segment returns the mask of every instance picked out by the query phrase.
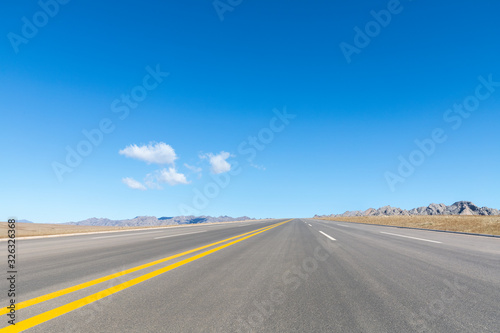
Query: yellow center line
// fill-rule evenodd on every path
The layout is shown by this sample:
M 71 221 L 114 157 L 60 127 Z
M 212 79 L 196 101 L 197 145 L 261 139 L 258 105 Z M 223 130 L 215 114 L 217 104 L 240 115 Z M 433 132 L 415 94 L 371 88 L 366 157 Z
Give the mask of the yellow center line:
M 33 305 L 65 295 L 104 282 L 153 266 L 188 254 L 198 251 L 244 236 L 270 227 L 269 225 L 265 227 L 261 228 L 226 239 L 213 243 L 190 250 L 151 262 L 119 272 L 112 274 L 86 282 L 41 296 L 16 304 L 16 311 Z M 0 309 L 0 315 L 7 314 L 10 310 L 6 307 Z
M 0 330 L 0 332 L 20 332 L 72 311 L 123 290 L 162 274 L 169 271 L 218 251 L 254 236 L 274 228 L 292 220 L 288 220 L 273 225 L 262 230 L 233 241 L 185 259 L 165 267 L 143 275 L 128 281 L 106 289 L 67 304 L 45 312 L 4 328 Z

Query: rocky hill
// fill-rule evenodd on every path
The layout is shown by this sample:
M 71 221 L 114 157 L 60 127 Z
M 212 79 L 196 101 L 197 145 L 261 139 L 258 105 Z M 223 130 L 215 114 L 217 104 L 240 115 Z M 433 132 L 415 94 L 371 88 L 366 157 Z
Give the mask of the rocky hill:
M 76 225 L 103 226 L 159 226 L 172 225 L 189 224 L 202 223 L 225 222 L 249 220 L 253 219 L 246 216 L 234 218 L 227 216 L 212 217 L 210 216 L 188 216 L 162 217 L 158 218 L 153 216 L 138 216 L 132 219 L 118 220 L 112 220 L 105 218 L 90 218 L 82 221 L 65 223 L 67 224 Z
M 383 216 L 414 215 L 500 215 L 500 210 L 486 207 L 479 207 L 468 201 L 459 201 L 449 206 L 442 204 L 435 204 L 433 203 L 426 207 L 425 206 L 411 209 L 412 210 L 407 210 L 395 207 L 385 206 L 377 209 L 371 208 L 364 211 L 347 211 L 342 214 L 335 214 L 320 216 L 316 215 L 315 217 L 340 217 L 363 216 Z

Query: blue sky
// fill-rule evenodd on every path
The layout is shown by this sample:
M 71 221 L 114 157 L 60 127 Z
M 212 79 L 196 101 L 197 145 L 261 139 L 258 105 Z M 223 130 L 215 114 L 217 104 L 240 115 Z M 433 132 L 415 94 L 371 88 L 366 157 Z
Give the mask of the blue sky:
M 1 15 L 0 108 L 2 114 L 0 180 L 0 208 L 3 219 L 13 216 L 38 222 L 65 222 L 94 217 L 121 219 L 139 215 L 170 216 L 185 214 L 266 217 L 303 217 L 388 205 L 410 208 L 435 202 L 448 204 L 467 199 L 479 205 L 499 208 L 500 132 L 500 56 L 498 15 L 500 4 L 496 1 L 461 2 L 407 1 L 244 1 L 233 7 L 226 1 L 124 2 L 98 3 L 62 1 L 21 1 L 4 3 Z M 68 149 L 84 153 L 67 163 Z M 94 133 L 93 144 L 82 132 Z

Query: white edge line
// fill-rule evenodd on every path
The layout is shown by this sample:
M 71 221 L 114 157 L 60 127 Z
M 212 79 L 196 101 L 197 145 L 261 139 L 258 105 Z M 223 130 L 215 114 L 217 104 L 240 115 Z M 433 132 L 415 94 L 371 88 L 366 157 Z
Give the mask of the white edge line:
M 408 236 L 391 233 L 385 232 L 381 232 L 379 233 L 386 234 L 396 236 L 407 238 L 418 240 L 441 244 L 442 242 L 431 240 L 419 238 Z
M 319 232 L 331 240 L 336 241 L 336 239 L 321 231 L 319 231 Z
M 206 232 L 206 230 L 204 231 L 189 233 L 187 233 L 172 235 L 156 237 L 153 239 L 159 239 L 172 237 L 184 235 L 195 234 Z
M 149 228 L 149 227 L 129 229 L 111 230 L 91 232 L 79 232 L 63 234 L 45 235 L 36 236 L 32 236 L 16 237 L 17 240 L 41 239 L 46 238 L 51 238 L 71 236 L 75 236 L 88 235 L 96 234 L 117 233 L 133 231 L 140 231 L 149 230 L 166 229 L 175 228 L 179 226 L 164 226 L 162 227 L 155 227 Z M 1 238 L 0 242 L 8 240 L 10 238 Z
M 155 233 L 164 232 L 163 229 L 162 231 L 144 232 L 139 232 L 141 233 L 135 232 L 128 234 L 117 235 L 107 236 L 94 237 L 90 239 L 96 239 L 111 238 L 120 237 L 133 236 L 147 234 L 151 234 Z

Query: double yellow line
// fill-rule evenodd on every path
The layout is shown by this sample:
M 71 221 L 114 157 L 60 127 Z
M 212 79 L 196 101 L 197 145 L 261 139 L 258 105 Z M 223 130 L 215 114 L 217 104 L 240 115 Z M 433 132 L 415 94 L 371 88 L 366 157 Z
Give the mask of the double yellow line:
M 143 275 L 109 288 L 40 314 L 4 328 L 0 330 L 0 332 L 19 332 L 35 326 L 79 308 L 130 287 L 196 260 L 266 231 L 291 221 L 291 220 L 281 222 L 249 232 L 245 233 L 213 243 L 158 260 L 126 270 L 96 279 L 71 287 L 67 288 L 16 304 L 16 311 L 64 295 L 119 277 L 162 263 L 177 258 L 220 244 L 224 244 L 162 268 Z M 7 314 L 9 310 L 3 307 L 0 311 L 0 315 Z

